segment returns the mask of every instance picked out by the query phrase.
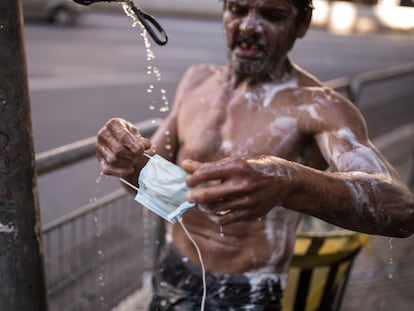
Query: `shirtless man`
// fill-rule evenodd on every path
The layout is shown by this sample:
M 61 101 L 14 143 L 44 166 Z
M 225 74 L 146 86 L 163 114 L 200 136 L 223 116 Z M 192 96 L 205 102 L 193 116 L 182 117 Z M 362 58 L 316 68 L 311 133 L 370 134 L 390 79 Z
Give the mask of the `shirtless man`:
M 224 4 L 223 20 L 227 42 L 229 66 L 225 67 L 209 65 L 194 65 L 186 72 L 179 85 L 172 110 L 151 140 L 144 139 L 136 127 L 122 119 L 110 119 L 98 134 L 97 153 L 103 173 L 122 177 L 135 184 L 140 170 L 146 162 L 143 152 L 156 153 L 184 168 L 189 174 L 186 181 L 191 190 L 186 193 L 187 200 L 198 204 L 183 215 L 183 222 L 201 249 L 207 274 L 207 310 L 280 310 L 280 300 L 293 250 L 295 235 L 300 213 L 312 215 L 341 227 L 371 234 L 401 237 L 409 236 L 414 230 L 414 197 L 403 184 L 395 171 L 369 140 L 365 122 L 352 103 L 291 62 L 287 56 L 296 39 L 304 36 L 309 26 L 312 12 L 309 0 L 227 0 Z M 180 226 L 167 223 L 167 241 L 155 281 L 155 294 L 151 310 L 196 310 L 200 307 L 201 286 L 200 265 L 196 251 Z

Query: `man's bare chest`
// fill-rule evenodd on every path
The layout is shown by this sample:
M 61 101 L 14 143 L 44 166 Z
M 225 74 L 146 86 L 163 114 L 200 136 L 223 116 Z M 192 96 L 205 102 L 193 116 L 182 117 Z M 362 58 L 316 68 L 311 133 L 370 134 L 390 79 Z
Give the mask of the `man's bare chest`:
M 179 137 L 182 150 L 186 157 L 190 157 L 196 160 L 205 161 L 217 160 L 224 157 L 235 156 L 274 155 L 290 159 L 294 159 L 299 151 L 303 137 L 298 127 L 297 119 L 282 109 L 268 108 L 254 102 L 250 102 L 245 98 L 234 98 L 232 102 L 205 102 L 200 105 L 195 105 L 181 112 L 178 119 Z

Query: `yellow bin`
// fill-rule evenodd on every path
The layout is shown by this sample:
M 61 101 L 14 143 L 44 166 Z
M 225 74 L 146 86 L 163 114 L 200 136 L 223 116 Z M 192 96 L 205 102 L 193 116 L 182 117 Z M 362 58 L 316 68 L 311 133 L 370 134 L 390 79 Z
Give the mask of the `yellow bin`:
M 354 260 L 361 249 L 362 245 L 366 245 L 368 239 L 367 235 L 334 227 L 315 218 L 310 218 L 309 216 L 304 219 L 298 231 L 297 238 L 295 244 L 294 254 L 289 271 L 287 286 L 284 292 L 283 302 L 283 311 L 328 311 L 339 310 Z M 319 231 L 322 227 L 324 231 Z M 316 226 L 317 231 L 313 230 Z

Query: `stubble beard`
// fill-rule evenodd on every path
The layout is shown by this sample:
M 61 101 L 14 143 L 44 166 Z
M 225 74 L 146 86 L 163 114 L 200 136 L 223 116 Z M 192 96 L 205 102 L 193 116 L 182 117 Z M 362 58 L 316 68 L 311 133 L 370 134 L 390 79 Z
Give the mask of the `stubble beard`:
M 270 54 L 268 54 L 263 57 L 259 59 L 248 59 L 240 58 L 231 50 L 229 50 L 229 59 L 232 66 L 236 75 L 241 79 L 246 78 L 250 78 L 255 81 L 262 80 L 268 80 L 273 76 L 273 72 L 276 66 L 276 62 L 270 56 Z

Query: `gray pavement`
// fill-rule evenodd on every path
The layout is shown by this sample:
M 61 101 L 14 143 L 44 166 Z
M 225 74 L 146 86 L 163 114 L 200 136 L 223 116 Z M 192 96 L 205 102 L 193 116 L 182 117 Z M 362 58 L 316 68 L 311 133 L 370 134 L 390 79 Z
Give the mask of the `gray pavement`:
M 356 259 L 342 305 L 341 311 L 353 311 L 357 310 L 370 311 L 409 311 L 413 310 L 414 294 L 414 235 L 406 239 L 392 239 L 384 237 L 371 237 L 368 248 L 365 248 Z

